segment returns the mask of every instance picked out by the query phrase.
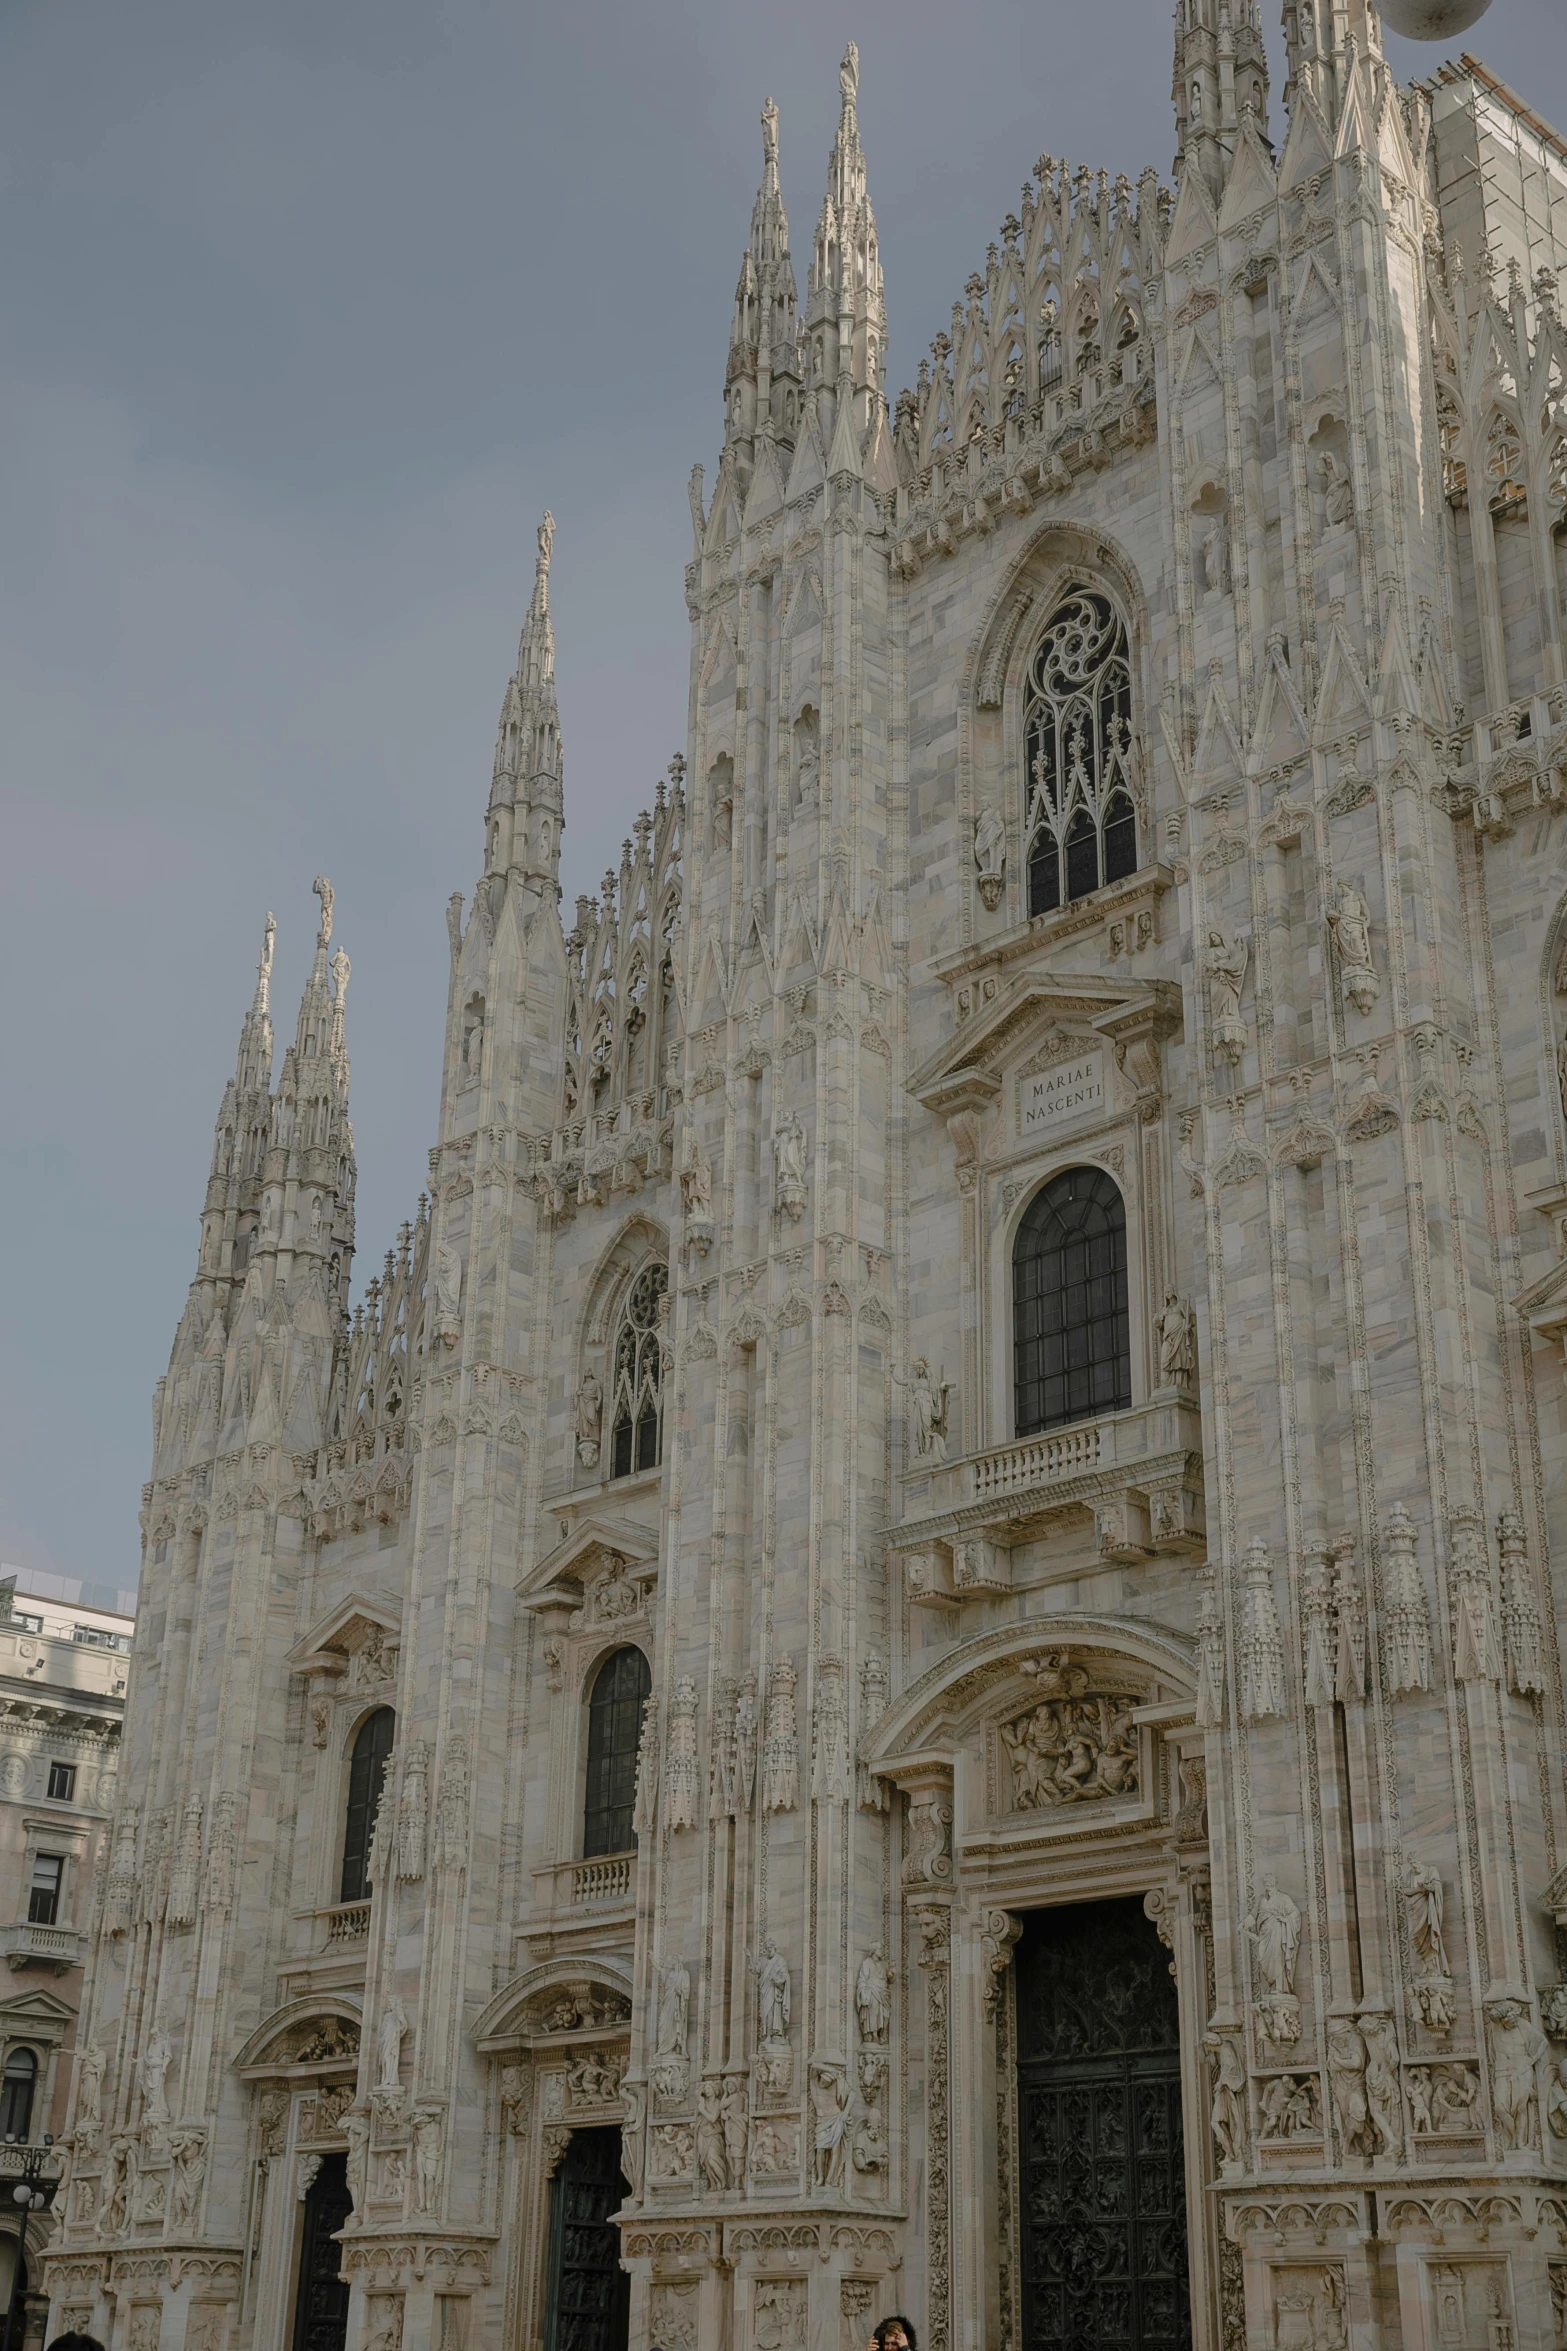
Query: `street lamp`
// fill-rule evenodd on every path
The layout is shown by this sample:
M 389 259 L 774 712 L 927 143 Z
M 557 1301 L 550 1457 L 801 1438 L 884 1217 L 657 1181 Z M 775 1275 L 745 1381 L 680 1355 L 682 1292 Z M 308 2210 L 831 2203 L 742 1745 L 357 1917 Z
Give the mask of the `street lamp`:
M 56 2177 L 44 2175 L 42 2166 L 54 2143 L 52 2135 L 45 2135 L 41 2146 L 27 2148 L 21 2171 L 12 2188 L 12 2199 L 18 2210 L 18 2228 L 14 2268 L 1 2351 L 15 2351 L 17 2314 L 22 2298 L 26 2225 L 31 2211 L 51 2205 L 58 2181 Z M 13 2135 L 4 2140 L 6 2147 L 19 2144 Z

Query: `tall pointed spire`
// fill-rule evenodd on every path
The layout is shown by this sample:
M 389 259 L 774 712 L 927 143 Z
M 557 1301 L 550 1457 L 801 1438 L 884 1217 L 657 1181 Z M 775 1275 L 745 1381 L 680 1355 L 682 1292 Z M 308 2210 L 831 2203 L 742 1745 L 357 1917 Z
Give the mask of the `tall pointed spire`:
M 1283 21 L 1288 72 L 1284 104 L 1293 112 L 1298 97 L 1309 94 L 1331 129 L 1336 127 L 1348 91 L 1352 59 L 1382 62 L 1381 25 L 1375 0 L 1284 0 Z
M 503 878 L 509 873 L 553 886 L 558 870 L 559 836 L 563 819 L 561 734 L 554 673 L 554 640 L 548 589 L 555 525 L 547 509 L 538 528 L 535 584 L 521 635 L 516 670 L 503 699 L 487 818 L 485 876 Z
M 254 996 L 243 1025 L 237 1061 L 236 1086 L 241 1093 L 270 1088 L 274 1045 L 270 1013 L 270 984 L 277 926 L 274 916 L 267 912 Z
M 1268 71 L 1258 0 L 1177 0 L 1173 94 L 1177 123 L 1177 169 L 1198 168 L 1214 197 L 1221 195 L 1234 156 L 1240 125 L 1248 113 L 1263 136 L 1267 130 Z
M 778 177 L 778 111 L 770 97 L 762 108 L 763 175 L 752 213 L 750 236 L 737 284 L 726 377 L 726 443 L 748 462 L 756 435 L 769 436 L 792 447 L 798 413 L 799 358 L 796 284 L 789 248 L 789 228 Z
M 270 911 L 266 917 L 253 999 L 242 1024 L 234 1075 L 228 1080 L 217 1116 L 194 1289 L 207 1293 L 204 1314 L 224 1302 L 232 1279 L 243 1272 L 253 1232 L 272 1118 L 271 1088 L 274 1040 L 270 1011 L 270 989 L 277 925 Z
M 273 1104 L 255 1251 L 271 1258 L 332 1260 L 337 1273 L 331 1286 L 339 1304 L 346 1302 L 348 1264 L 353 1248 L 354 1147 L 348 1115 L 349 1069 L 344 1020 L 349 959 L 340 948 L 329 957 L 334 925 L 334 890 L 324 874 L 311 885 L 322 906 L 315 951 L 301 1000 L 294 1042 L 286 1052 Z
M 806 313 L 807 382 L 816 399 L 824 448 L 832 444 L 837 413 L 848 406 L 852 426 L 863 442 L 878 414 L 882 398 L 886 326 L 879 248 L 857 120 L 859 53 L 851 40 L 840 67 L 840 121 L 829 159 L 827 191 L 817 226 L 808 282 Z

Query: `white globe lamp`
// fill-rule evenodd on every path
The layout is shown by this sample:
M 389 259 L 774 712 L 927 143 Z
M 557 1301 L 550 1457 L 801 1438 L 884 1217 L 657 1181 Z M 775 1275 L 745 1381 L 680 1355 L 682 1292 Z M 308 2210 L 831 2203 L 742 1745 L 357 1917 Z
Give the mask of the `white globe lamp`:
M 1407 38 L 1423 41 L 1446 41 L 1467 30 L 1483 15 L 1491 0 L 1381 0 L 1381 12 L 1386 27 Z

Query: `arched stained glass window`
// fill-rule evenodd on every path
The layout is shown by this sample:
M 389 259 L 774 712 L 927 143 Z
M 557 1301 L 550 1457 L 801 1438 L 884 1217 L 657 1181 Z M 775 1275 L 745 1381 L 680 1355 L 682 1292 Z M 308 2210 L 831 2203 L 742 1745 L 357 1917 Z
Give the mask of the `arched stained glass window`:
M 1030 914 L 1043 914 L 1136 871 L 1138 859 L 1132 763 L 1130 665 L 1125 625 L 1105 594 L 1077 586 L 1056 606 L 1029 666 L 1024 717 Z
M 370 1895 L 369 1870 L 372 1838 L 388 1761 L 395 1736 L 395 1710 L 383 1706 L 370 1714 L 360 1726 L 351 1754 L 339 1901 L 345 1903 L 363 1901 Z
M 1021 1436 L 1086 1417 L 1127 1408 L 1131 1398 L 1125 1203 L 1111 1177 L 1102 1170 L 1081 1166 L 1061 1172 L 1043 1187 L 1022 1218 L 1013 1251 L 1016 1433 Z
M 596 1675 L 589 1702 L 588 1749 L 584 1813 L 583 1858 L 628 1852 L 634 1844 L 633 1820 L 637 1757 L 644 1705 L 650 1689 L 650 1668 L 640 1649 L 628 1646 L 607 1656 Z
M 657 1466 L 661 1458 L 662 1358 L 658 1331 L 659 1305 L 668 1287 L 667 1269 L 660 1263 L 646 1266 L 632 1284 L 616 1342 L 612 1418 L 611 1475 L 617 1478 Z

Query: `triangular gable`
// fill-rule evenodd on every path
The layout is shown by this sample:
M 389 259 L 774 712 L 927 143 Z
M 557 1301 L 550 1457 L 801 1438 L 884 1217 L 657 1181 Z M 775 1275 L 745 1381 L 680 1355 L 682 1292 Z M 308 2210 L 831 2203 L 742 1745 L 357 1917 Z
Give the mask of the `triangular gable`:
M 744 525 L 748 530 L 780 511 L 784 502 L 784 490 L 777 460 L 776 448 L 770 434 L 758 437 L 756 464 L 745 502 Z
M 809 397 L 796 446 L 786 492 L 787 503 L 793 504 L 821 487 L 825 479 L 823 455 L 816 417 L 815 394 Z
M 827 464 L 827 471 L 830 478 L 848 477 L 858 479 L 861 473 L 861 452 L 859 434 L 854 424 L 852 399 L 840 398 L 831 448 Z
M 1255 772 L 1262 774 L 1293 767 L 1309 753 L 1308 727 L 1280 645 L 1274 643 L 1269 650 L 1256 723 L 1251 740 L 1251 758 Z
M 863 476 L 869 486 L 884 497 L 893 495 L 897 488 L 897 472 L 892 437 L 889 427 L 885 399 L 878 398 L 877 408 L 863 462 Z
M 1033 973 L 1020 978 L 991 1002 L 909 1078 L 908 1090 L 919 1102 L 943 1116 L 986 1106 L 1000 1089 L 1002 1068 L 1035 1034 L 1051 1027 L 1092 1029 L 1115 1041 L 1150 1026 L 1163 1035 L 1178 1033 L 1181 1026 L 1181 991 L 1174 982 L 1156 981 L 1136 986 L 1095 976 Z
M 1544 1276 L 1517 1295 L 1513 1302 L 1516 1310 L 1538 1337 L 1547 1344 L 1561 1343 L 1567 1349 L 1567 1260 L 1552 1266 Z
M 1172 267 L 1213 240 L 1217 233 L 1217 223 L 1212 204 L 1200 172 L 1189 168 L 1181 174 L 1180 191 L 1165 252 L 1166 267 Z
M 1256 212 L 1276 202 L 1278 190 L 1275 169 L 1258 136 L 1252 117 L 1248 114 L 1243 120 L 1235 156 L 1220 208 L 1218 226 L 1223 231 L 1234 229 Z
M 1290 112 L 1290 126 L 1279 173 L 1280 189 L 1288 190 L 1326 169 L 1331 159 L 1332 141 L 1326 120 L 1308 90 L 1301 88 L 1295 93 Z
M 342 1673 L 354 1656 L 375 1639 L 401 1641 L 401 1610 L 396 1599 L 386 1594 L 369 1595 L 353 1592 L 318 1622 L 288 1654 L 287 1661 L 293 1671 L 305 1673 Z
M 640 1585 L 657 1579 L 659 1548 L 657 1532 L 623 1519 L 591 1515 L 579 1521 L 569 1535 L 534 1564 L 517 1585 L 518 1594 L 528 1606 L 575 1605 L 590 1578 L 617 1562 L 627 1571 L 629 1581 Z
M 1238 783 L 1242 780 L 1245 753 L 1239 730 L 1232 715 L 1219 678 L 1211 675 L 1192 764 L 1193 774 L 1206 792 L 1216 783 L 1232 779 Z
M 1223 380 L 1217 354 L 1200 326 L 1191 330 L 1188 345 L 1176 368 L 1174 389 L 1177 399 L 1186 400 L 1207 381 L 1217 384 Z
M 0 1996 L 0 2016 L 8 2035 L 35 2034 L 38 2038 L 53 2041 L 62 2038 L 77 2021 L 77 2010 L 38 1985 L 8 1996 Z
M 1336 147 L 1337 157 L 1344 158 L 1359 153 L 1368 155 L 1374 152 L 1377 144 L 1374 120 L 1370 104 L 1364 68 L 1358 65 L 1352 73 L 1339 123 Z
M 1415 717 L 1420 713 L 1421 697 L 1401 618 L 1395 607 L 1384 640 L 1378 681 L 1377 704 L 1379 715 L 1386 723 L 1400 716 Z
M 715 555 L 729 542 L 740 534 L 731 455 L 726 451 L 721 463 L 706 527 L 704 552 Z
M 1348 726 L 1365 727 L 1371 723 L 1372 711 L 1369 687 L 1340 624 L 1336 621 L 1331 628 L 1313 719 L 1313 737 L 1320 745 L 1332 741 Z

